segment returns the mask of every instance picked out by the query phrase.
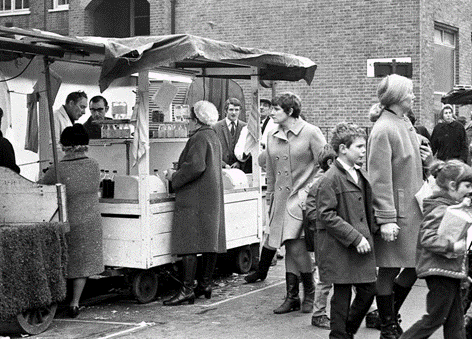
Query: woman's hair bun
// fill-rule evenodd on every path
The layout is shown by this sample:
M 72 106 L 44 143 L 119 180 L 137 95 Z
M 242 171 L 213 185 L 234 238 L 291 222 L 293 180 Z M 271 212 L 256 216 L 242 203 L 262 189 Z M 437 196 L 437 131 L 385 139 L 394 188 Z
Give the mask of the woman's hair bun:
M 80 146 L 89 144 L 89 137 L 85 129 L 82 124 L 77 123 L 72 126 L 66 127 L 61 134 L 60 139 L 60 143 L 64 146 Z
M 440 160 L 436 160 L 430 167 L 429 170 L 430 174 L 435 178 L 436 178 L 439 172 L 444 168 L 446 164 L 445 162 Z

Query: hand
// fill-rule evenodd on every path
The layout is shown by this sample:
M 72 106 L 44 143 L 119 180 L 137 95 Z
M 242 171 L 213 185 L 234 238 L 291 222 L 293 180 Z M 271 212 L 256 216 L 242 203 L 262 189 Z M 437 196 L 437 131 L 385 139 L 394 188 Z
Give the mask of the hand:
M 381 235 L 383 240 L 388 242 L 395 241 L 397 238 L 398 234 L 400 230 L 399 226 L 395 223 L 388 223 L 380 226 Z
M 169 169 L 165 171 L 164 170 L 165 178 L 166 180 L 171 181 L 172 181 L 172 178 L 173 174 L 177 171 L 173 169 Z
M 453 248 L 454 253 L 461 254 L 465 253 L 466 249 L 466 243 L 465 239 L 462 239 L 454 243 L 454 250 Z
M 230 167 L 231 168 L 235 168 L 239 169 L 240 167 L 240 163 L 238 162 L 233 163 Z
M 366 254 L 370 252 L 371 252 L 371 247 L 369 243 L 365 237 L 362 237 L 361 241 L 360 242 L 356 247 L 358 253 L 361 254 Z
M 420 153 L 422 161 L 424 161 L 429 158 L 432 154 L 432 151 L 429 145 L 423 144 L 421 144 L 420 149 Z

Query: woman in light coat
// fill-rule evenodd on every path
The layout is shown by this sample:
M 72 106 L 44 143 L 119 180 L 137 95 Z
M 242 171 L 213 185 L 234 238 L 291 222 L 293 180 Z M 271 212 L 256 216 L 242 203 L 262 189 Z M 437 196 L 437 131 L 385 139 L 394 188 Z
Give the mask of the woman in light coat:
M 298 96 L 290 93 L 280 95 L 272 101 L 273 107 L 270 115 L 278 127 L 269 133 L 267 144 L 267 162 L 266 166 L 267 188 L 266 198 L 269 205 L 269 234 L 268 247 L 277 248 L 285 244 L 286 252 L 286 273 L 287 295 L 283 304 L 273 312 L 278 314 L 285 313 L 300 309 L 300 300 L 298 295 L 300 274 L 304 289 L 304 296 L 302 311 L 309 314 L 313 308 L 314 290 L 311 259 L 306 249 L 302 224 L 302 209 L 301 204 L 306 198 L 306 187 L 313 181 L 318 169 L 317 158 L 326 141 L 320 129 L 300 119 L 301 102 Z
M 193 304 L 196 297 L 204 295 L 207 299 L 211 299 L 212 287 L 212 277 L 218 254 L 226 251 L 223 186 L 222 171 L 222 155 L 220 141 L 211 125 L 217 122 L 218 112 L 215 106 L 207 101 L 198 101 L 191 110 L 189 127 L 192 134 L 179 158 L 177 170 L 168 169 L 166 176 L 175 191 L 175 210 L 172 228 L 171 245 L 172 254 L 182 256 L 183 272 L 183 284 L 180 289 L 171 299 L 164 301 L 164 305 L 170 306 L 179 305 L 185 302 Z M 202 253 L 202 276 L 195 288 L 194 283 L 197 265 L 197 257 L 198 253 Z
M 371 110 L 371 120 L 375 122 L 368 141 L 367 152 L 367 167 L 371 181 L 373 196 L 374 214 L 380 229 L 374 236 L 374 243 L 377 265 L 379 269 L 377 285 L 377 302 L 381 325 L 381 338 L 396 339 L 402 333 L 397 322 L 397 313 L 416 280 L 415 261 L 419 228 L 422 217 L 415 195 L 422 186 L 422 162 L 431 152 L 428 146 L 420 145 L 414 128 L 406 115 L 412 105 L 414 97 L 412 80 L 394 74 L 384 78 L 378 86 L 377 92 L 380 103 L 373 106 Z

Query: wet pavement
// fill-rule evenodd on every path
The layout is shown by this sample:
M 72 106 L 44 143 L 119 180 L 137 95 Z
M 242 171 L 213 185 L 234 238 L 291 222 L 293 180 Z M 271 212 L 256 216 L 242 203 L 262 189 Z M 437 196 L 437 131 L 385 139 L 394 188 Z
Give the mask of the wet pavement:
M 68 319 L 63 312 L 59 312 L 48 330 L 30 338 L 59 338 L 64 339 L 87 338 L 134 338 L 138 339 L 171 338 L 175 339 L 208 338 L 328 338 L 329 331 L 311 326 L 311 314 L 305 314 L 298 311 L 276 316 L 272 311 L 282 303 L 285 293 L 285 274 L 283 261 L 279 261 L 277 265 L 272 267 L 266 280 L 255 284 L 244 284 L 243 275 L 234 274 L 218 274 L 212 298 L 208 300 L 203 298 L 198 299 L 194 305 L 167 307 L 162 305 L 162 300 L 172 293 L 168 286 L 175 286 L 171 281 L 164 282 L 164 286 L 160 286 L 161 294 L 156 301 L 146 304 L 138 304 L 126 290 L 122 281 L 118 278 L 109 278 L 90 282 L 85 293 L 83 302 L 86 306 L 82 308 L 79 317 L 75 319 Z M 427 290 L 423 280 L 418 280 L 401 311 L 403 321 L 402 327 L 407 328 L 420 318 L 425 309 L 425 297 Z M 379 331 L 365 328 L 364 323 L 355 338 L 362 339 L 379 339 Z M 435 339 L 443 338 L 441 329 L 430 338 Z

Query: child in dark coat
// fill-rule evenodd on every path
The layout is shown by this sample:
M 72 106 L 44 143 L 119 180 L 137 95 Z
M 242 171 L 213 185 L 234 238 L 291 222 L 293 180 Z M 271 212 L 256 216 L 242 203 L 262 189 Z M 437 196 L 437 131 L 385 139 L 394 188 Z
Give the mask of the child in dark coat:
M 426 299 L 427 313 L 406 331 L 401 335 L 401 339 L 429 338 L 439 327 L 443 326 L 444 338 L 451 339 L 465 339 L 465 334 L 463 322 L 463 309 L 461 299 L 461 280 L 467 277 L 467 270 L 465 254 L 466 244 L 464 238 L 455 241 L 443 234 L 438 234 L 438 229 L 448 207 L 459 203 L 470 204 L 470 198 L 464 198 L 472 192 L 472 170 L 469 166 L 458 160 L 450 160 L 446 162 L 439 161 L 432 165 L 430 169 L 431 174 L 436 178 L 436 183 L 440 190 L 423 201 L 424 216 L 419 233 L 419 247 L 416 262 L 417 277 L 425 279 L 429 290 Z
M 334 290 L 331 302 L 330 338 L 339 338 L 346 339 L 353 338 L 370 307 L 376 293 L 376 265 L 373 250 L 373 242 L 372 235 L 374 228 L 371 191 L 366 172 L 360 168 L 365 157 L 366 151 L 366 138 L 365 131 L 357 126 L 345 123 L 339 123 L 332 132 L 331 144 L 338 155 L 334 164 L 316 183 L 310 191 L 308 199 L 314 199 L 316 208 L 316 223 L 317 233 L 315 249 L 320 272 L 320 278 L 323 282 L 333 284 Z M 357 293 L 351 305 L 352 285 L 356 288 Z

